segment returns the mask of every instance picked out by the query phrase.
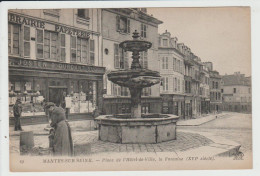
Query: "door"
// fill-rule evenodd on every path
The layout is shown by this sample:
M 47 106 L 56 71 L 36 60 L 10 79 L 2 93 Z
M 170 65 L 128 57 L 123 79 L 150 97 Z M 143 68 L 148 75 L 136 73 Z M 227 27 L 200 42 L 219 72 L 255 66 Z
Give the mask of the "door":
M 67 92 L 67 88 L 60 88 L 54 87 L 50 87 L 49 90 L 49 101 L 54 103 L 57 105 L 55 106 L 60 106 L 64 108 L 66 107 L 64 107 L 65 97 Z

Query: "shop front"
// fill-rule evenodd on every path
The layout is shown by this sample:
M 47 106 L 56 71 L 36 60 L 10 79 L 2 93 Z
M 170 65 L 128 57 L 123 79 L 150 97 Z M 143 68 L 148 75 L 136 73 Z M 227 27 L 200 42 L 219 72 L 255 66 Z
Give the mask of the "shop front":
M 192 107 L 193 97 L 191 96 L 185 96 L 184 99 L 185 104 L 184 109 L 184 118 L 185 120 L 193 118 L 192 117 Z
M 210 111 L 210 99 L 204 98 L 202 98 L 201 101 L 201 114 L 208 114 Z
M 9 114 L 12 122 L 13 112 L 12 107 L 18 97 L 21 99 L 23 109 L 22 118 L 22 123 L 34 123 L 35 119 L 39 121 L 46 121 L 46 114 L 44 108 L 44 102 L 52 102 L 59 106 L 60 106 L 67 110 L 69 114 L 69 119 L 78 118 L 85 118 L 90 117 L 96 105 L 100 109 L 102 109 L 103 83 L 103 75 L 105 71 L 105 67 L 90 66 L 77 64 L 61 63 L 49 61 L 37 60 L 32 60 L 15 57 L 9 57 Z

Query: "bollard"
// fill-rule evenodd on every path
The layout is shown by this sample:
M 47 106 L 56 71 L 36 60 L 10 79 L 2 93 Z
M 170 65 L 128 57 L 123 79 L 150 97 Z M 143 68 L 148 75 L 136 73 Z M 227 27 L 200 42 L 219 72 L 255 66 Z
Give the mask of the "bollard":
M 34 136 L 32 131 L 27 131 L 25 132 L 21 132 L 20 135 L 20 154 L 25 154 L 29 152 L 34 146 Z

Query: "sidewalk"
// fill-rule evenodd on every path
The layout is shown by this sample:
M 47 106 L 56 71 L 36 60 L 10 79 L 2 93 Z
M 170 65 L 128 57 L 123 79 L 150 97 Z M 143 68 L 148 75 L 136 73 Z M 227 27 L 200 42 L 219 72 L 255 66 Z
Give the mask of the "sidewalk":
M 218 119 L 219 118 L 222 118 L 228 115 L 226 114 L 228 113 L 222 113 L 220 114 L 211 114 L 204 117 L 200 117 L 196 119 L 191 119 L 187 120 L 177 121 L 177 126 L 198 126 L 211 121 L 216 119 L 216 115 Z

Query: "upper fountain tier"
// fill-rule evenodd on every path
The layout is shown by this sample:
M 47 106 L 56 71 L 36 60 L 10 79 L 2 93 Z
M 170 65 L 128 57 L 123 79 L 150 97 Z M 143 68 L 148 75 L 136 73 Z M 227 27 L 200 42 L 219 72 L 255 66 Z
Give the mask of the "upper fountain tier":
M 114 83 L 124 87 L 140 88 L 149 87 L 160 82 L 160 76 L 159 72 L 146 69 L 142 68 L 142 67 L 139 62 L 140 54 L 138 53 L 145 51 L 152 47 L 152 43 L 147 41 L 139 40 L 139 35 L 137 31 L 135 30 L 133 34 L 133 40 L 128 40 L 123 42 L 119 45 L 125 52 L 128 51 L 133 52 L 132 57 L 133 60 L 131 65 L 131 69 L 113 71 L 108 74 L 108 79 Z
M 146 51 L 151 48 L 152 44 L 152 43 L 147 41 L 139 40 L 139 36 L 140 37 L 138 32 L 137 31 L 136 29 L 135 32 L 134 31 L 132 38 L 133 36 L 133 40 L 127 40 L 123 42 L 120 43 L 120 47 L 124 49 L 124 51 L 139 52 Z

